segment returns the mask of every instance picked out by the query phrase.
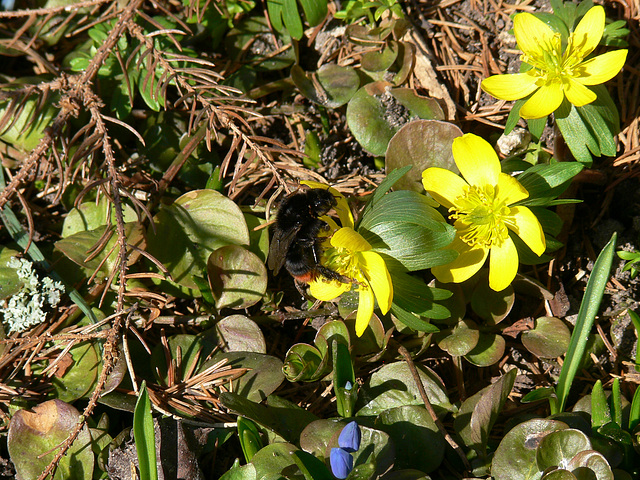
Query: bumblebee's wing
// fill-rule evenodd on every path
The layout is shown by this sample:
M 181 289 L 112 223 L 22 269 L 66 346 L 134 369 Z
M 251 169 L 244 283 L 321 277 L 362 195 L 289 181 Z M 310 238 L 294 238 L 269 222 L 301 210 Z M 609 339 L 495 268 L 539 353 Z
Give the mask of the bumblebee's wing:
M 296 237 L 296 236 L 300 228 L 293 228 L 286 231 L 278 228 L 276 228 L 270 245 L 267 264 L 270 270 L 271 269 L 276 276 L 283 265 L 284 265 L 289 248 Z

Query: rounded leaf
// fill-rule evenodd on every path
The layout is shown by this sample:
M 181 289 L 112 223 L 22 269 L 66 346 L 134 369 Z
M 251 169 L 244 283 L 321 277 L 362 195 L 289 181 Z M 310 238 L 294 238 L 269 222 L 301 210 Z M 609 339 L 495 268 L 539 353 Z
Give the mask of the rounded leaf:
M 231 200 L 215 190 L 195 190 L 182 195 L 170 206 L 162 207 L 154 219 L 154 226 L 147 230 L 148 244 L 148 251 L 168 269 L 173 281 L 188 288 L 194 289 L 198 286 L 193 277 L 202 275 L 211 252 L 226 245 L 249 245 L 249 233 L 244 216 L 237 205 Z
M 33 411 L 19 410 L 13 415 L 9 424 L 7 443 L 10 458 L 16 468 L 17 478 L 26 479 L 35 479 L 41 474 L 54 457 L 59 447 L 74 429 L 80 417 L 81 413 L 72 406 L 60 400 L 51 400 L 34 407 Z M 91 478 L 94 466 L 94 455 L 91 448 L 91 437 L 86 424 L 80 432 L 78 436 L 58 465 L 56 478 Z
M 416 468 L 427 473 L 436 470 L 443 461 L 446 443 L 432 418 L 423 406 L 416 405 L 393 408 L 382 412 L 376 420 L 376 426 L 390 435 L 396 447 L 396 458 L 395 467 L 400 468 Z M 428 455 L 424 455 L 425 451 L 428 451 Z
M 540 358 L 555 358 L 564 355 L 567 351 L 571 337 L 571 333 L 568 327 L 559 319 L 555 317 L 541 317 L 536 320 L 534 329 L 523 332 L 521 336 L 522 344 L 532 353 Z
M 452 329 L 442 330 L 441 332 L 434 334 L 434 339 L 440 348 L 453 356 L 463 356 L 470 352 L 478 343 L 480 333 L 476 324 L 470 320 L 465 319 L 459 321 L 457 325 Z
M 328 108 L 337 108 L 347 103 L 353 96 L 357 92 L 360 85 L 360 79 L 354 68 L 346 66 L 341 66 L 334 64 L 323 64 L 316 73 L 306 73 L 297 65 L 292 66 L 291 76 L 294 83 L 305 97 L 314 102 Z
M 513 289 L 510 285 L 501 291 L 496 291 L 492 289 L 487 281 L 488 272 L 484 269 L 479 276 L 481 277 L 476 286 L 471 296 L 471 306 L 474 312 L 484 319 L 487 325 L 495 325 L 502 321 L 510 312 L 513 306 L 515 299 L 515 295 Z
M 387 173 L 406 165 L 413 165 L 413 168 L 396 183 L 396 188 L 411 190 L 419 192 L 423 192 L 422 177 L 422 172 L 430 167 L 440 167 L 458 173 L 453 157 L 452 144 L 455 138 L 462 136 L 462 132 L 459 127 L 451 123 L 437 120 L 414 120 L 401 128 L 389 142 L 385 158 L 385 168 Z
M 215 327 L 215 335 L 216 339 L 215 343 L 221 345 L 221 349 L 228 352 L 233 351 L 240 351 L 260 353 L 266 354 L 266 342 L 261 330 L 257 324 L 252 320 L 243 315 L 231 315 L 220 320 Z
M 542 439 L 549 433 L 568 428 L 568 426 L 562 422 L 544 419 L 533 419 L 517 425 L 504 436 L 495 452 L 491 466 L 491 474 L 495 480 L 531 480 L 540 478 L 541 472 L 536 463 L 536 451 Z
M 410 371 L 405 362 L 396 362 L 385 365 L 371 376 L 363 388 L 365 393 L 360 396 L 367 399 L 367 403 L 357 412 L 357 416 L 365 416 L 378 415 L 383 411 L 391 408 L 409 405 L 422 405 L 423 401 Z M 416 366 L 430 401 L 437 411 L 449 410 L 451 405 L 446 394 L 446 390 L 440 378 L 429 368 L 422 366 Z
M 543 471 L 548 468 L 568 465 L 571 460 L 579 453 L 592 448 L 589 438 L 582 432 L 576 429 L 565 429 L 559 431 L 550 433 L 541 440 L 536 453 L 536 459 L 539 470 Z
M 464 356 L 465 359 L 476 366 L 489 366 L 498 362 L 502 357 L 504 353 L 506 343 L 503 337 L 497 334 L 480 332 L 478 343 L 474 349 Z
M 229 245 L 220 248 L 211 253 L 207 263 L 207 269 L 209 284 L 218 309 L 227 308 L 247 308 L 255 304 L 262 299 L 266 291 L 267 283 L 267 272 L 264 263 L 253 253 L 238 245 Z
M 0 249 L 0 300 L 3 300 L 17 293 L 25 283 L 17 276 L 17 269 L 9 266 L 8 265 L 12 258 L 20 256 L 18 251 L 2 246 Z

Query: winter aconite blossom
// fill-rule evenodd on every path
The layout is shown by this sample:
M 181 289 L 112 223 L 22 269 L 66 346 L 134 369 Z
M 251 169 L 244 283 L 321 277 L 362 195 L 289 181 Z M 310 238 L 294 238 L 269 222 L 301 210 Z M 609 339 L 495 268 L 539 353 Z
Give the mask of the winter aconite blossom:
M 393 295 L 393 288 L 390 275 L 384 260 L 378 253 L 372 251 L 372 247 L 354 228 L 354 220 L 345 198 L 337 190 L 315 182 L 304 182 L 315 188 L 328 188 L 337 200 L 336 211 L 340 219 L 342 226 L 338 226 L 333 220 L 327 217 L 322 217 L 331 227 L 332 233 L 329 240 L 324 243 L 323 265 L 352 281 L 346 282 L 335 280 L 330 281 L 320 276 L 309 283 L 310 293 L 319 300 L 326 301 L 331 301 L 355 287 L 359 295 L 359 302 L 356 318 L 356 335 L 361 336 L 365 330 L 372 316 L 376 299 L 382 313 L 386 314 L 391 306 Z
M 509 234 L 509 230 L 519 236 L 535 254 L 540 255 L 545 251 L 545 240 L 542 228 L 534 214 L 525 206 L 512 206 L 530 195 L 516 179 L 502 172 L 497 155 L 488 142 L 473 134 L 466 134 L 453 141 L 453 156 L 464 180 L 449 170 L 434 167 L 423 171 L 423 186 L 442 205 L 448 208 L 457 232 L 451 247 L 459 253 L 457 259 L 447 265 L 432 267 L 432 272 L 439 281 L 460 283 L 473 276 L 482 266 L 490 254 L 489 285 L 495 291 L 503 290 L 512 282 L 517 272 L 519 262 L 516 248 Z
M 569 102 L 579 108 L 596 100 L 596 94 L 586 86 L 602 84 L 611 79 L 620 71 L 626 60 L 627 50 L 615 50 L 587 59 L 599 43 L 603 35 L 605 24 L 605 13 L 602 6 L 593 6 L 583 17 L 573 32 L 569 35 L 566 46 L 563 51 L 561 36 L 545 23 L 530 13 L 519 13 L 514 18 L 514 31 L 518 46 L 522 51 L 521 61 L 533 67 L 524 73 L 491 76 L 482 82 L 482 88 L 494 97 L 505 100 L 518 100 L 534 93 L 524 104 L 519 112 L 522 117 L 532 119 L 545 117 L 556 110 L 561 104 L 566 95 Z

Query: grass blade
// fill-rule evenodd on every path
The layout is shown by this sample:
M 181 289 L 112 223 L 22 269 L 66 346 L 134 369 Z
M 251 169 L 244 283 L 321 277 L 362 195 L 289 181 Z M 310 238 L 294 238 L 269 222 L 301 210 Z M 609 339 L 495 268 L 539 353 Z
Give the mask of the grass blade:
M 140 480 L 157 480 L 158 476 L 156 459 L 155 434 L 151 409 L 151 405 L 145 382 L 143 381 L 139 394 L 134 411 L 133 424 L 133 430 L 135 445 L 139 464 Z
M 586 344 L 602 299 L 614 256 L 617 237 L 617 233 L 614 233 L 599 255 L 595 263 L 586 287 L 585 292 L 579 311 L 575 327 L 572 334 L 570 344 L 561 371 L 556 390 L 557 396 L 557 402 L 551 402 L 551 414 L 557 414 L 564 410 L 571 386 L 584 355 Z

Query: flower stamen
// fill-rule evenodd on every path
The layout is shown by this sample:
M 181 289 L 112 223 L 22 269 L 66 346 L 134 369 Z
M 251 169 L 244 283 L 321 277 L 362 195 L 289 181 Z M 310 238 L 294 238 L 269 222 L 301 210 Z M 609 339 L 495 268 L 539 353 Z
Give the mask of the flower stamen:
M 514 222 L 510 219 L 511 211 L 504 201 L 497 198 L 496 189 L 491 185 L 480 186 L 473 185 L 465 187 L 465 194 L 456 199 L 455 206 L 450 209 L 450 217 L 458 222 L 460 239 L 471 246 L 480 246 L 488 249 L 494 246 L 500 246 L 508 236 L 508 230 L 507 225 Z

